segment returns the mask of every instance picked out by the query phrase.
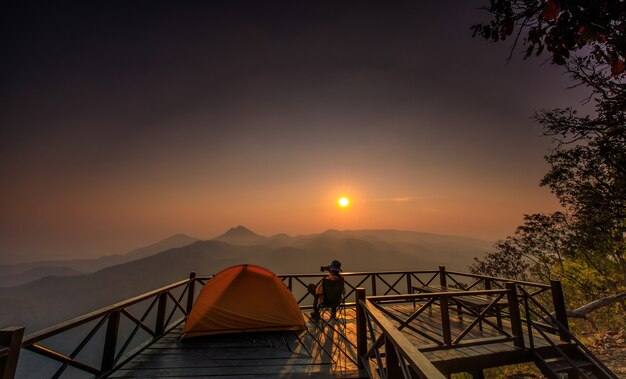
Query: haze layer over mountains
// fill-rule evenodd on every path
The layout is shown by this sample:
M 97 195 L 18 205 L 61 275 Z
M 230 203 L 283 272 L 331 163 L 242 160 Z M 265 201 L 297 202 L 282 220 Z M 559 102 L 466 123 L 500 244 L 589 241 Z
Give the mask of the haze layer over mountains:
M 10 325 L 22 325 L 27 327 L 27 334 L 43 328 L 185 278 L 193 271 L 201 275 L 210 275 L 232 265 L 245 263 L 261 265 L 277 273 L 316 273 L 321 265 L 325 265 L 338 258 L 346 271 L 429 270 L 445 264 L 450 270 L 467 271 L 467 266 L 472 263 L 473 257 L 482 256 L 492 245 L 487 242 L 470 238 L 391 230 L 328 231 L 318 234 L 299 236 L 280 234 L 269 237 L 258 235 L 241 225 L 212 240 L 200 241 L 184 235 L 176 235 L 158 243 L 123 255 L 103 257 L 95 260 L 62 261 L 0 266 L 0 278 L 7 282 L 9 276 L 19 276 L 24 283 L 33 272 L 61 272 L 63 276 L 46 276 L 18 286 L 0 288 L 0 328 Z
M 9 287 L 24 284 L 48 276 L 65 276 L 85 274 L 94 272 L 104 268 L 140 259 L 173 248 L 185 246 L 198 240 L 183 234 L 176 234 L 159 242 L 143 247 L 134 250 L 126 254 L 107 255 L 98 258 L 86 259 L 62 260 L 40 261 L 16 264 L 0 264 L 0 287 Z

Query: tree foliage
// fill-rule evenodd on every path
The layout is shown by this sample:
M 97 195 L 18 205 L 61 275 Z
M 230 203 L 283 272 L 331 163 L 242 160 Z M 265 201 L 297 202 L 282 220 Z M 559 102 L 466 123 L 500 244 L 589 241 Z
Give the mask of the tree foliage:
M 566 245 L 570 236 L 569 219 L 564 213 L 556 212 L 548 215 L 540 214 L 525 215 L 523 224 L 516 229 L 515 233 L 504 240 L 496 243 L 494 252 L 481 259 L 475 258 L 475 263 L 471 268 L 473 272 L 482 273 L 493 276 L 511 278 L 519 280 L 536 279 L 546 281 L 552 276 L 555 267 L 561 267 L 561 272 L 564 264 L 564 255 L 567 251 Z
M 616 276 L 616 280 L 623 283 L 626 276 L 626 244 L 624 238 L 626 234 L 626 131 L 624 121 L 611 128 L 604 128 L 608 123 L 601 112 L 594 120 L 589 117 L 578 117 L 562 111 L 543 111 L 535 117 L 544 127 L 545 132 L 555 138 L 556 146 L 546 159 L 550 166 L 550 170 L 544 177 L 541 184 L 549 187 L 572 217 L 571 227 L 576 231 L 570 238 L 570 248 L 601 274 L 606 277 Z M 616 289 L 616 283 L 612 289 Z
M 525 56 L 541 55 L 546 49 L 555 64 L 565 65 L 572 54 L 582 50 L 586 61 L 607 65 L 613 75 L 621 75 L 624 71 L 624 64 L 626 56 L 626 2 L 619 0 L 491 0 L 490 6 L 485 8 L 494 16 L 490 22 L 473 26 L 474 34 L 493 41 L 505 40 L 513 35 L 517 25 L 518 31 L 515 35 L 516 41 L 522 36 L 524 38 Z
M 626 72 L 624 68 L 626 53 L 626 2 L 618 0 L 491 0 L 487 9 L 492 21 L 474 26 L 474 34 L 495 42 L 505 40 L 514 34 L 516 43 L 522 37 L 526 56 L 549 54 L 553 63 L 564 66 L 576 85 L 585 85 L 590 91 L 589 100 L 595 104 L 595 112 L 582 116 L 573 108 L 536 111 L 534 118 L 553 141 L 553 146 L 545 158 L 550 167 L 540 184 L 550 188 L 565 210 L 547 215 L 526 215 L 523 224 L 510 236 L 496 244 L 495 251 L 475 263 L 471 270 L 491 274 L 521 276 L 542 280 L 552 277 L 560 278 L 582 301 L 626 291 Z

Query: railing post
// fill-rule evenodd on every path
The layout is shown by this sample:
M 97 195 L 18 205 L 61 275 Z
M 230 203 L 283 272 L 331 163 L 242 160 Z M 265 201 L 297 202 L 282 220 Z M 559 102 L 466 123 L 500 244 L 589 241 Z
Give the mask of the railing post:
M 294 277 L 290 276 L 288 278 L 288 289 L 291 291 L 293 291 L 293 278 Z
M 440 304 L 440 309 L 442 324 L 442 328 L 444 343 L 444 345 L 451 345 L 451 330 L 450 325 L 449 310 L 448 299 L 445 295 L 439 298 Z M 439 268 L 439 274 L 440 284 L 443 288 L 447 286 L 447 282 L 445 266 L 441 265 Z
M 562 341 L 568 342 L 570 341 L 569 332 L 568 334 L 569 328 L 566 310 L 564 296 L 562 288 L 561 282 L 557 280 L 550 280 L 553 303 L 555 312 L 556 318 L 558 322 L 564 326 L 566 330 L 562 330 L 561 328 L 558 328 L 560 337 Z
M 5 356 L 0 356 L 0 378 L 5 379 L 12 379 L 15 377 L 22 341 L 24 331 L 24 327 L 11 327 L 0 330 L 0 347 L 9 347 L 9 354 Z
M 196 274 L 195 272 L 191 272 L 189 276 L 188 291 L 187 304 L 186 309 L 187 315 L 189 315 L 193 306 L 195 294 L 195 282 Z
M 444 295 L 439 297 L 440 306 L 440 310 L 442 325 L 442 329 L 443 335 L 444 345 L 449 346 L 452 344 L 451 333 L 450 320 L 449 313 L 448 298 Z
M 164 292 L 159 295 L 157 314 L 155 329 L 155 337 L 162 335 L 165 329 L 165 317 L 167 305 L 167 292 Z
M 406 273 L 407 277 L 406 279 L 407 281 L 407 294 L 413 294 L 412 278 L 412 274 L 409 272 Z M 414 298 L 412 302 L 414 309 L 416 305 L 416 302 Z
M 107 372 L 113 368 L 115 364 L 115 357 L 117 340 L 119 328 L 120 318 L 121 311 L 118 310 L 111 313 L 108 317 L 106 333 L 101 364 L 101 372 Z
M 387 378 L 399 378 L 403 377 L 403 373 L 400 367 L 400 363 L 398 358 L 398 354 L 396 348 L 389 338 L 385 337 L 385 364 L 386 368 Z
M 367 335 L 366 318 L 365 311 L 361 302 L 364 302 L 366 298 L 366 293 L 364 288 L 356 288 L 356 312 L 357 356 L 357 363 L 359 368 L 364 368 L 363 360 L 367 352 Z
M 376 284 L 376 275 L 377 274 L 373 273 L 371 275 L 372 296 L 376 296 L 377 295 Z
M 506 282 L 507 296 L 507 300 L 509 308 L 510 320 L 512 332 L 514 339 L 514 345 L 520 348 L 524 348 L 524 344 L 522 324 L 521 320 L 516 284 L 511 282 Z
M 447 285 L 447 281 L 446 274 L 445 266 L 441 265 L 443 266 L 439 266 L 439 272 L 440 284 L 443 288 L 444 287 Z
M 412 274 L 410 273 L 406 273 L 407 289 L 407 294 L 411 294 L 413 293 L 412 286 Z
M 496 316 L 497 326 L 502 329 L 502 323 L 501 308 L 502 307 L 496 306 Z M 484 282 L 484 289 L 487 290 L 491 290 L 492 288 L 492 280 L 488 278 L 485 278 L 483 282 Z M 487 297 L 491 299 L 495 296 L 492 294 L 487 295 Z M 479 327 L 482 332 L 482 326 L 482 321 L 479 322 Z

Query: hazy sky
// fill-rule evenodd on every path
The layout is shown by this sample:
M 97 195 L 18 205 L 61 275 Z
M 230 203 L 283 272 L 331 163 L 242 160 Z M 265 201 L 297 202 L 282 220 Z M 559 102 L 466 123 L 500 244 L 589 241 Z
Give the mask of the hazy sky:
M 6 9 L 2 17 L 0 178 L 0 255 L 73 257 L 120 253 L 179 232 L 208 239 L 239 223 L 263 234 L 307 234 L 330 229 L 391 228 L 478 237 L 493 241 L 512 232 L 525 213 L 555 210 L 559 206 L 548 189 L 537 186 L 547 167 L 543 160 L 550 142 L 530 118 L 534 109 L 579 104 L 585 92 L 565 89 L 572 83 L 559 70 L 540 59 L 523 61 L 519 55 L 506 65 L 509 46 L 471 38 L 470 26 L 488 17 L 478 9 L 485 1 L 343 2 L 206 2 L 97 2 L 75 6 L 41 5 Z M 338 210 L 335 200 L 344 193 L 353 200 L 348 210 Z

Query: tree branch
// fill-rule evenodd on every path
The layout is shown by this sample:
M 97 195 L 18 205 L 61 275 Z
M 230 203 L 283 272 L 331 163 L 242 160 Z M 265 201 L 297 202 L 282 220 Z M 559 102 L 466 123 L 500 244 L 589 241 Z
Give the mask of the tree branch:
M 568 317 L 577 318 L 586 318 L 587 314 L 600 308 L 606 306 L 610 305 L 614 303 L 623 298 L 626 298 L 626 292 L 616 294 L 593 301 L 578 308 L 573 310 L 569 309 L 565 310 Z

